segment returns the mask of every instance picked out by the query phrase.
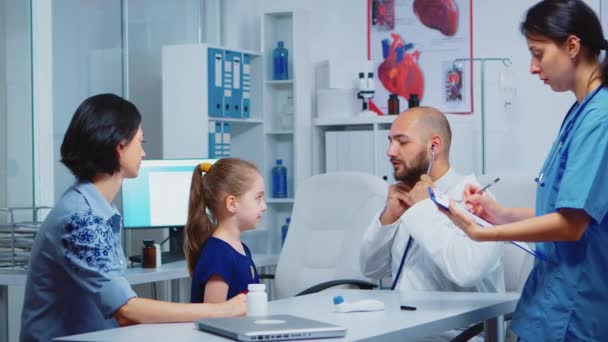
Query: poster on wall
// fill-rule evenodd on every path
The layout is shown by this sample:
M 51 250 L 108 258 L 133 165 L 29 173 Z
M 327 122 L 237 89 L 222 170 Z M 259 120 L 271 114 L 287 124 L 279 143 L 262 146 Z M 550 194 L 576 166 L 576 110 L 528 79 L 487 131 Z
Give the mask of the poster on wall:
M 422 105 L 433 106 L 446 113 L 468 114 L 472 112 L 472 69 L 472 0 L 368 0 L 368 58 L 373 61 L 376 86 L 373 102 L 376 110 L 386 114 L 388 110 L 388 99 L 391 94 L 396 94 L 400 101 L 401 110 L 408 108 L 408 101 L 414 94 Z

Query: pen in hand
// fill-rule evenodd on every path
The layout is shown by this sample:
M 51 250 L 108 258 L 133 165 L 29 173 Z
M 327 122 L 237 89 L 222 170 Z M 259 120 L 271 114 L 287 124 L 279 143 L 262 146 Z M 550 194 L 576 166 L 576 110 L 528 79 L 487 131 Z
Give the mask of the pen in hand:
M 499 181 L 500 181 L 500 178 L 496 178 L 491 182 L 483 187 L 478 191 L 475 193 L 481 195 L 482 193 L 490 187 L 495 184 Z

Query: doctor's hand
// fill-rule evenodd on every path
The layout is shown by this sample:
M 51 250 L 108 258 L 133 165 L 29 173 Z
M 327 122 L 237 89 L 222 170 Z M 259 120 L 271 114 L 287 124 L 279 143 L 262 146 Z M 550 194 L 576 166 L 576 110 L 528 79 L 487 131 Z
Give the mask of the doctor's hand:
M 382 226 L 385 226 L 393 223 L 399 219 L 410 206 L 409 204 L 408 194 L 411 189 L 409 186 L 401 182 L 389 186 L 386 204 L 380 216 L 380 222 Z
M 427 174 L 422 174 L 420 179 L 410 191 L 408 195 L 409 203 L 410 207 L 414 205 L 419 202 L 429 198 L 429 192 L 428 188 L 433 187 L 433 183 L 431 179 Z
M 497 224 L 506 223 L 504 216 L 505 208 L 500 205 L 492 196 L 485 191 L 480 194 L 481 185 L 473 184 L 466 184 L 463 193 L 463 198 L 464 204 L 469 211 L 474 214 L 493 224 Z M 514 191 L 518 191 L 515 188 Z
M 449 211 L 440 207 L 439 208 L 450 220 L 468 236 L 471 240 L 478 241 L 482 241 L 482 232 L 484 228 L 481 227 L 470 218 L 461 208 L 457 206 L 453 200 L 450 200 Z

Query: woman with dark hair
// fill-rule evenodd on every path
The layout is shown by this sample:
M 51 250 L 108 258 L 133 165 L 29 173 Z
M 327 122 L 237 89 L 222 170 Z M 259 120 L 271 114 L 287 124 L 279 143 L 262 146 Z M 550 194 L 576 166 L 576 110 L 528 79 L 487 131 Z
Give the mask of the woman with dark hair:
M 464 196 L 467 206 L 474 213 L 496 225 L 490 228 L 481 228 L 452 204 L 448 215 L 471 238 L 478 241 L 523 241 L 536 242 L 537 253 L 542 257 L 537 260 L 527 280 L 513 318 L 512 328 L 523 341 L 605 341 L 608 337 L 608 271 L 608 127 L 608 63 L 599 61 L 600 52 L 608 48 L 598 16 L 581 0 L 544 0 L 530 8 L 521 27 L 532 56 L 530 71 L 557 92 L 571 91 L 577 99 L 565 116 L 558 136 L 536 180 L 538 184 L 535 209 L 502 207 L 476 186 L 466 186 Z
M 196 304 L 174 303 L 138 298 L 125 277 L 125 259 L 121 244 L 122 219 L 113 202 L 124 178 L 135 178 L 144 155 L 141 116 L 133 104 L 116 95 L 103 94 L 88 98 L 77 109 L 70 123 L 61 147 L 61 160 L 76 177 L 78 181 L 63 194 L 45 220 L 36 236 L 29 263 L 22 319 L 21 341 L 47 341 L 57 337 L 140 323 L 191 321 L 199 318 L 244 315 L 246 308 L 244 294 L 222 304 Z

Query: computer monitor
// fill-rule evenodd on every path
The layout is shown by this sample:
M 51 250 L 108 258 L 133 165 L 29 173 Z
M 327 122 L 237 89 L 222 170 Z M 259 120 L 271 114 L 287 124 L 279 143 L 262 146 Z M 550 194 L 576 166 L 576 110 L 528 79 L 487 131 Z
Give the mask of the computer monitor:
M 138 177 L 124 180 L 121 188 L 123 223 L 124 228 L 151 228 L 184 227 L 187 219 L 188 204 L 192 173 L 195 167 L 203 162 L 214 163 L 218 159 L 166 159 L 164 160 L 143 160 L 140 169 Z

